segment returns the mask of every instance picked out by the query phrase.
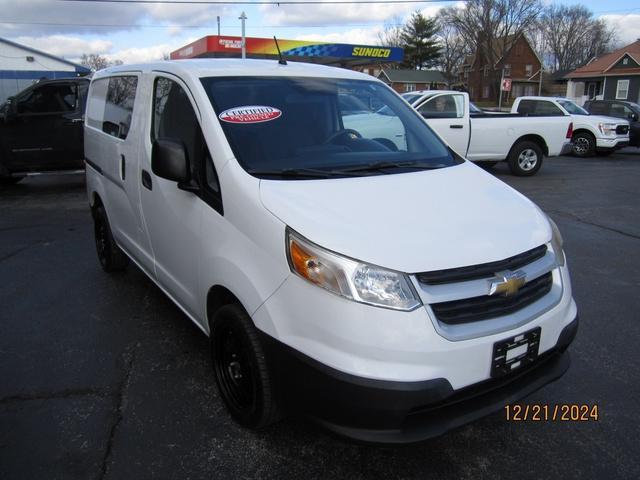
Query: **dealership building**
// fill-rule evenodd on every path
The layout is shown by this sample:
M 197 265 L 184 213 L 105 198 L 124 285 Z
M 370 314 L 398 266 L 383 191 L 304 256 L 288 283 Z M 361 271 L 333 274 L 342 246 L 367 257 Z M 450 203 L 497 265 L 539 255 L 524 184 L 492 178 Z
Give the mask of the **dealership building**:
M 83 66 L 53 55 L 4 39 L 0 37 L 0 104 L 10 96 L 14 95 L 33 83 L 42 79 L 50 79 L 83 76 L 89 74 L 90 70 Z
M 383 67 L 402 62 L 404 55 L 403 48 L 391 47 L 309 41 L 278 39 L 277 44 L 273 38 L 261 38 L 247 37 L 245 41 L 246 53 L 247 58 L 278 59 L 278 46 L 285 60 L 323 64 L 361 71 L 377 76 Z M 237 58 L 241 56 L 242 44 L 242 37 L 230 36 L 212 36 L 204 37 L 169 54 L 171 59 L 204 58 Z

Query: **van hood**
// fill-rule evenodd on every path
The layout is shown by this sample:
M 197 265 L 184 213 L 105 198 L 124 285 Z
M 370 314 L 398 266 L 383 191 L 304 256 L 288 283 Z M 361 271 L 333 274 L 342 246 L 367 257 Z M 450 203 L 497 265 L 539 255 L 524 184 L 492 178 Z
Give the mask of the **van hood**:
M 265 208 L 291 228 L 318 245 L 346 256 L 401 272 L 412 273 L 466 266 L 500 260 L 523 252 L 550 241 L 551 230 L 545 215 L 528 199 L 480 168 L 468 162 L 456 166 L 420 172 L 351 178 L 289 181 L 260 180 L 260 197 Z

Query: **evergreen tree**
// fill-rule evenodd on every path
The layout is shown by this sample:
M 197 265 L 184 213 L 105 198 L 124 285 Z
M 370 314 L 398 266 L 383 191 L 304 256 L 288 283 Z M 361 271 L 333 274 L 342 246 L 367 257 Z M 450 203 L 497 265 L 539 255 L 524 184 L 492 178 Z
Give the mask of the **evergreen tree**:
M 426 17 L 416 10 L 403 28 L 401 35 L 402 45 L 404 49 L 404 56 L 403 67 L 411 69 L 420 69 L 432 67 L 438 63 L 441 47 L 437 38 L 438 27 L 436 19 Z

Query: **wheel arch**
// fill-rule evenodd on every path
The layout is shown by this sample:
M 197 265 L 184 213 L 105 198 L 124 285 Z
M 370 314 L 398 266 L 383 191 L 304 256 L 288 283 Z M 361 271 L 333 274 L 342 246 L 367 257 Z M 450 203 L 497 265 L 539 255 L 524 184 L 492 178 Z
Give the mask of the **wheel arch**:
M 215 285 L 210 287 L 207 293 L 206 302 L 206 322 L 205 327 L 207 330 L 208 335 L 211 330 L 211 321 L 215 313 L 222 307 L 229 304 L 237 304 L 244 308 L 239 298 L 228 288 L 222 285 Z
M 528 134 L 520 137 L 514 142 L 509 152 L 509 156 L 518 145 L 523 142 L 528 141 L 535 143 L 540 147 L 542 151 L 544 156 L 548 156 L 549 152 L 548 147 L 544 138 L 537 134 Z
M 585 133 L 591 135 L 595 140 L 596 136 L 595 133 L 588 129 L 583 127 L 581 127 L 573 131 L 573 133 L 572 140 L 574 136 L 578 134 Z

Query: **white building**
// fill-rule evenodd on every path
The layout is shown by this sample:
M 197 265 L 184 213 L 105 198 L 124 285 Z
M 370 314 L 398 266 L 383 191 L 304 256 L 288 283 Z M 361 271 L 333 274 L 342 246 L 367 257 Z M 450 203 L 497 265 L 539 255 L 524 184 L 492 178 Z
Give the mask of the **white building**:
M 89 74 L 90 70 L 83 66 L 41 51 L 0 38 L 0 104 L 4 102 L 7 97 L 14 95 L 31 84 L 43 78 L 51 79 L 81 76 Z

